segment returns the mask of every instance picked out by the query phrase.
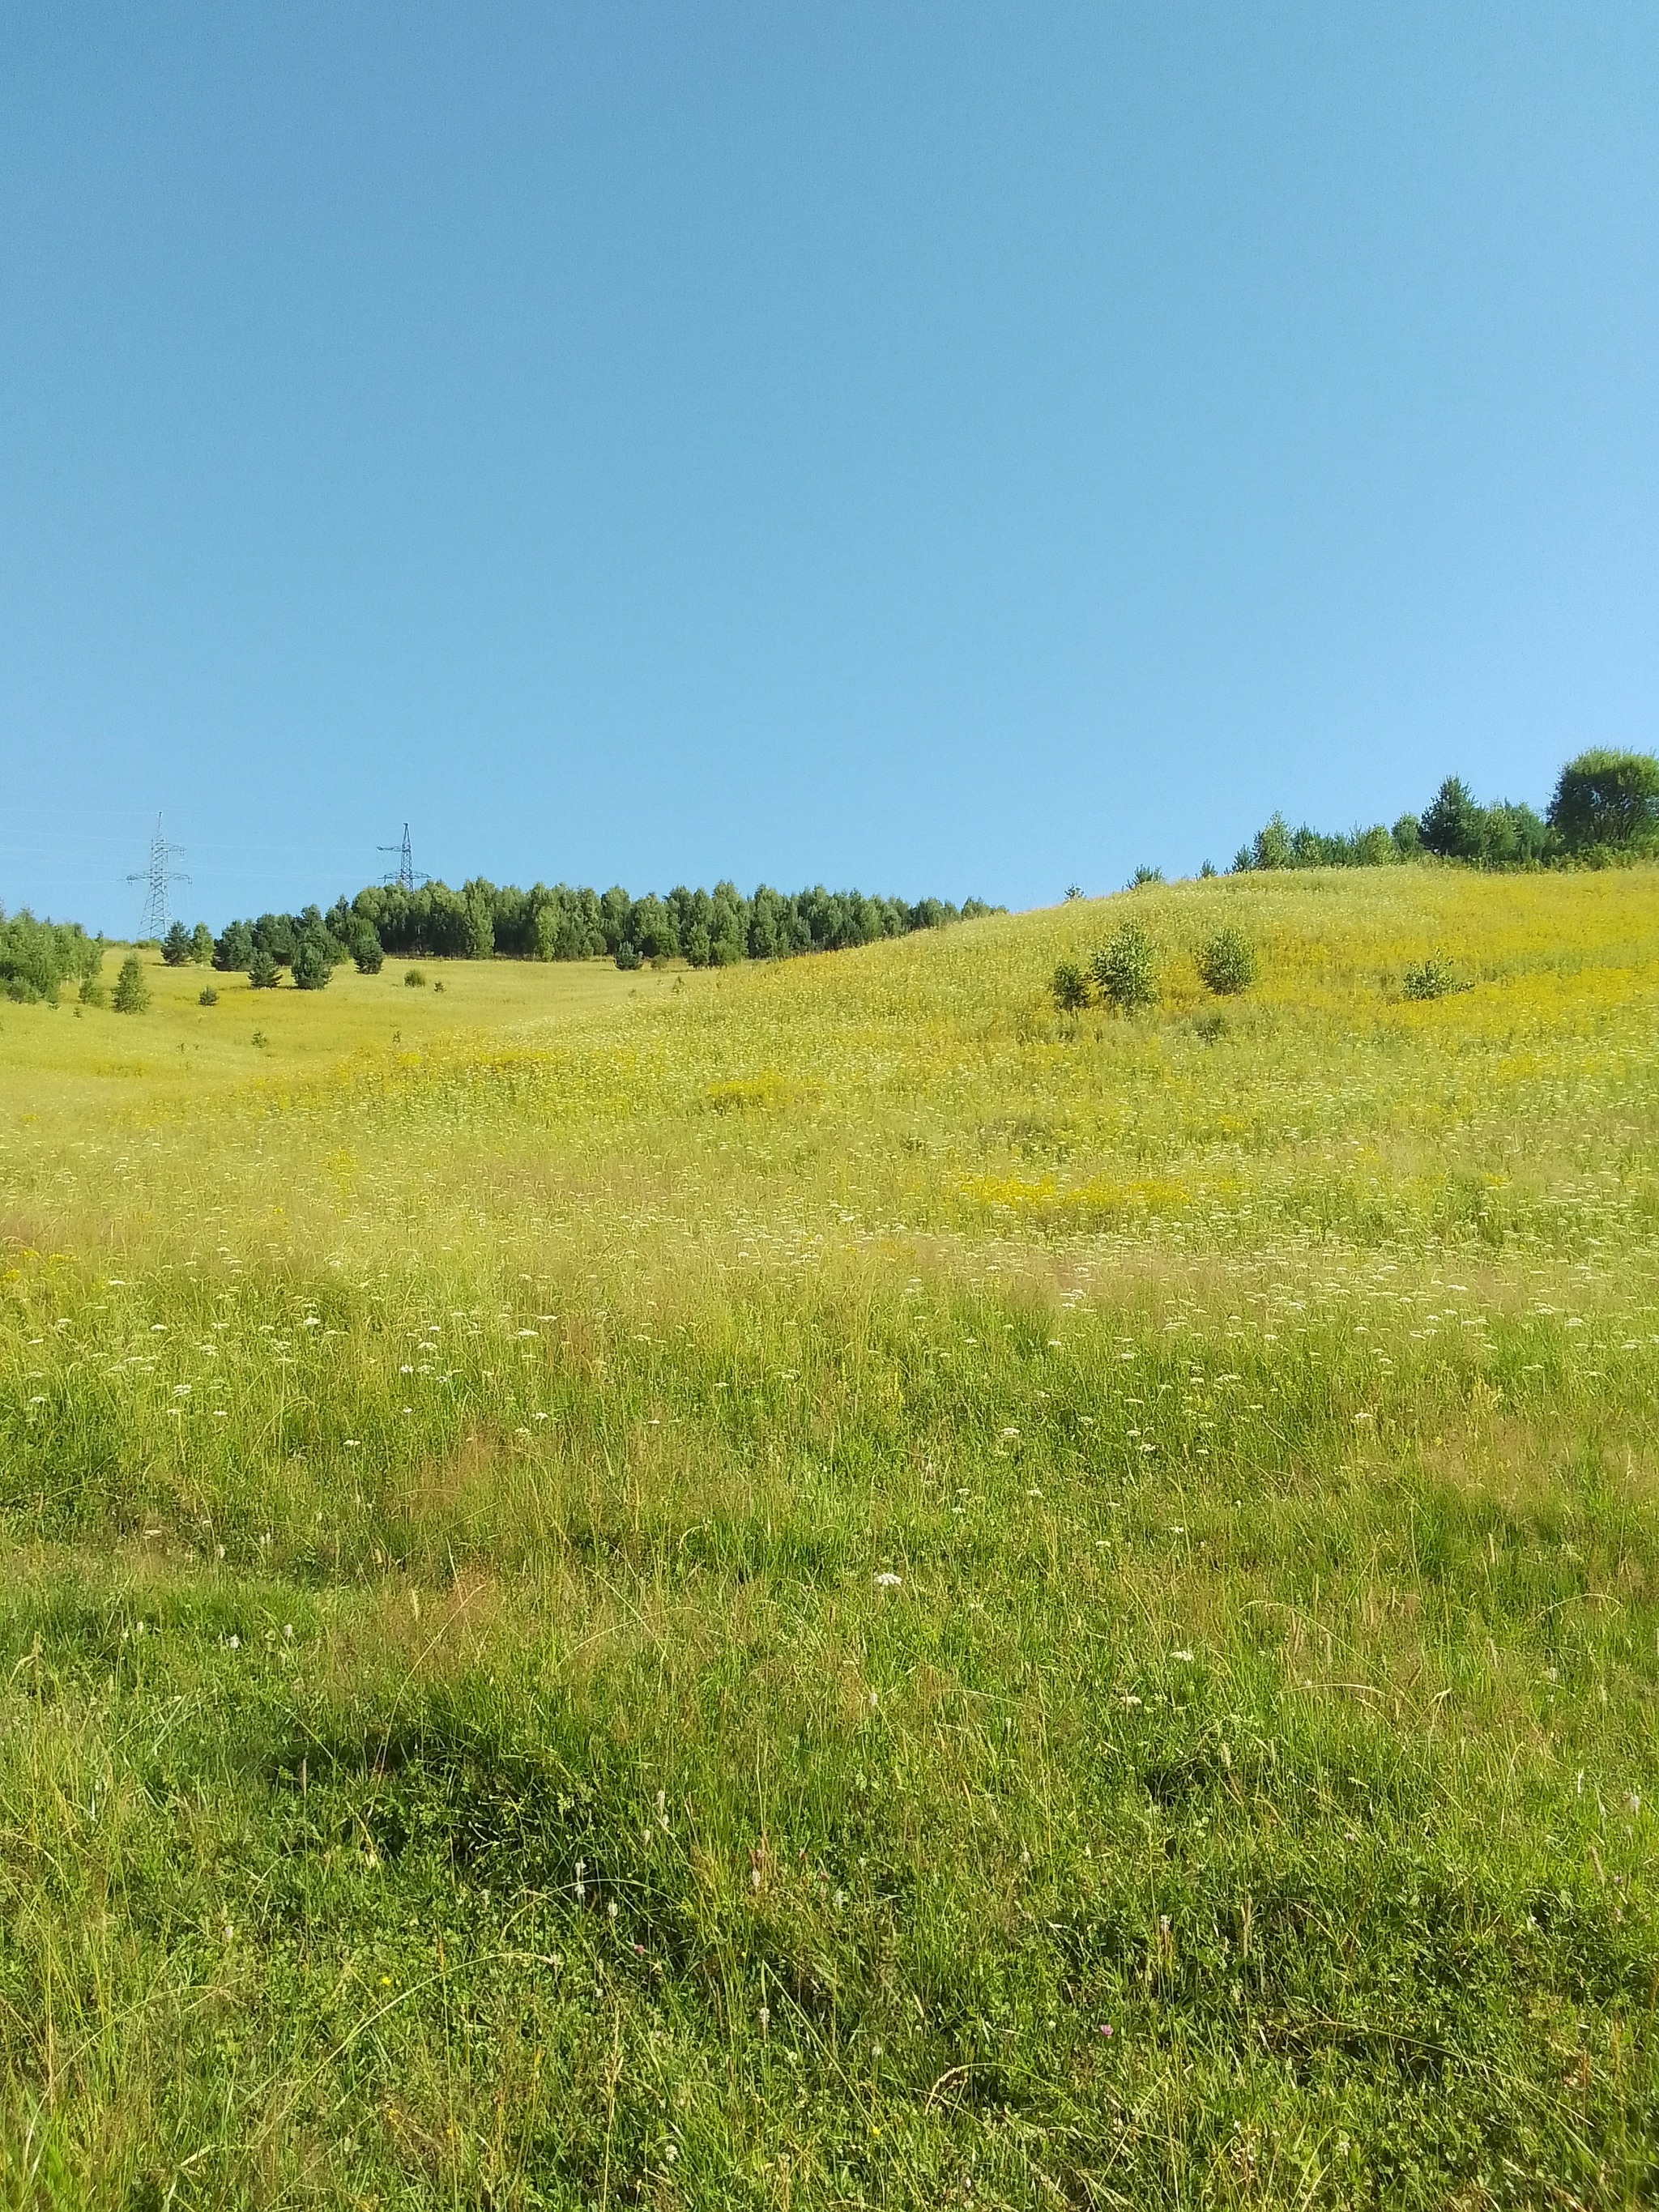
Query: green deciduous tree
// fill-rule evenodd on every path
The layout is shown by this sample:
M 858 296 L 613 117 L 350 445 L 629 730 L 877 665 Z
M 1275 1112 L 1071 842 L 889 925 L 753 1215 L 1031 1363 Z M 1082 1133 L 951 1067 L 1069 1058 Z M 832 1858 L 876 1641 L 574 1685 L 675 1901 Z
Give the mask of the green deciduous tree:
M 1620 850 L 1659 841 L 1659 759 L 1651 755 L 1597 749 L 1579 755 L 1563 768 L 1548 812 L 1548 823 L 1570 854 L 1597 846 Z
M 137 952 L 131 952 L 125 957 L 119 970 L 112 997 L 114 1011 L 125 1013 L 141 1013 L 149 1006 L 150 996 L 141 961 Z
M 1097 955 L 1092 963 L 1092 975 L 1104 998 L 1120 1012 L 1133 1012 L 1155 1005 L 1158 997 L 1153 945 L 1145 929 L 1136 921 L 1127 921 L 1121 925 Z
M 1194 958 L 1199 973 L 1207 988 L 1218 995 L 1235 995 L 1246 990 L 1255 981 L 1258 971 L 1257 954 L 1251 942 L 1243 931 L 1234 926 L 1223 926 L 1201 945 Z
M 1498 801 L 1483 809 L 1480 859 L 1487 867 L 1509 868 L 1535 863 L 1544 856 L 1550 841 L 1550 832 L 1544 820 L 1526 804 Z
M 62 984 L 76 979 L 95 978 L 102 963 L 102 940 L 88 938 L 81 926 L 37 920 L 26 907 L 8 918 L 0 911 L 0 992 L 11 1000 L 58 1004 Z

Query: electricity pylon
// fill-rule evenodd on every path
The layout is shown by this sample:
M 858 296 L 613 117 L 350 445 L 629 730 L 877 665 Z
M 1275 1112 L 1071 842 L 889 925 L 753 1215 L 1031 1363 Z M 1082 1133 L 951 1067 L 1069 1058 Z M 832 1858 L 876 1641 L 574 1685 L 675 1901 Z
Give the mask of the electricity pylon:
M 407 892 L 431 880 L 426 873 L 416 871 L 413 866 L 410 825 L 405 822 L 400 845 L 383 845 L 378 848 L 384 854 L 397 854 L 398 863 L 397 868 L 385 876 L 383 881 L 388 886 L 397 886 Z
M 158 814 L 147 868 L 128 875 L 127 881 L 148 886 L 137 933 L 140 939 L 164 937 L 171 923 L 170 890 L 173 884 L 190 884 L 190 877 L 171 867 L 172 856 L 183 854 L 185 848 L 165 839 L 161 816 Z

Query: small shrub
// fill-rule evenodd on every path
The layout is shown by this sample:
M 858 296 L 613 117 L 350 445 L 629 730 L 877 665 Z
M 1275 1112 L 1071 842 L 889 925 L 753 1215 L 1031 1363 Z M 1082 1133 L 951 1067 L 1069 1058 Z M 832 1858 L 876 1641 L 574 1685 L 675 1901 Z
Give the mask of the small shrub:
M 198 1004 L 205 1007 L 216 1006 L 218 1001 L 217 988 L 209 984 L 202 989 L 198 997 Z
M 1460 981 L 1451 963 L 1438 955 L 1431 955 L 1424 960 L 1407 968 L 1404 974 L 1402 988 L 1405 998 L 1418 1000 L 1434 1000 L 1470 987 Z
M 1258 971 L 1257 956 L 1250 939 L 1237 927 L 1226 925 L 1212 933 L 1198 951 L 1195 963 L 1201 980 L 1215 994 L 1225 996 L 1242 994 L 1255 981 Z
M 1122 924 L 1097 954 L 1092 964 L 1093 977 L 1107 1000 L 1121 1012 L 1132 1012 L 1154 1005 L 1158 998 L 1152 942 L 1139 924 L 1131 921 Z
M 89 975 L 83 978 L 79 988 L 78 997 L 82 1005 L 100 1008 L 107 1004 L 107 993 L 102 982 L 94 977 Z
M 1082 900 L 1085 896 L 1082 887 L 1075 883 L 1066 888 L 1064 896 L 1066 902 Z
M 269 1042 L 263 1030 L 256 1029 L 252 1035 L 252 1042 L 255 1048 L 264 1048 Z
M 276 988 L 279 980 L 279 970 L 274 957 L 262 946 L 255 949 L 250 958 L 247 970 L 251 987 L 256 989 Z
M 445 987 L 444 981 L 441 979 L 434 981 L 433 988 L 434 994 L 443 993 Z
M 1212 861 L 1206 858 L 1200 866 L 1200 878 L 1206 880 L 1213 878 L 1217 876 L 1218 872 Z
M 136 952 L 131 952 L 123 962 L 114 989 L 112 1002 L 115 1011 L 125 1013 L 141 1013 L 148 1008 L 150 996 L 145 979 L 142 963 Z
M 406 972 L 404 980 L 406 988 L 416 988 L 424 987 L 426 981 L 423 971 L 418 968 L 410 967 Z
M 618 947 L 615 956 L 616 965 L 621 970 L 630 971 L 639 969 L 641 964 L 641 956 L 639 951 L 631 942 L 624 941 Z
M 352 957 L 359 973 L 368 975 L 379 975 L 383 968 L 385 955 L 378 939 L 371 933 L 356 940 L 352 948 Z
M 1231 1025 L 1225 1014 L 1217 1010 L 1206 1012 L 1197 1017 L 1193 1024 L 1194 1035 L 1206 1045 L 1213 1045 L 1231 1034 Z
M 1057 1007 L 1061 1012 L 1074 1012 L 1086 1007 L 1090 996 L 1089 978 L 1084 970 L 1073 962 L 1063 960 L 1055 966 L 1050 985 L 1051 994 Z
M 1163 871 L 1158 867 L 1142 865 L 1136 867 L 1130 880 L 1129 888 L 1133 889 L 1151 884 L 1162 884 L 1164 880 Z

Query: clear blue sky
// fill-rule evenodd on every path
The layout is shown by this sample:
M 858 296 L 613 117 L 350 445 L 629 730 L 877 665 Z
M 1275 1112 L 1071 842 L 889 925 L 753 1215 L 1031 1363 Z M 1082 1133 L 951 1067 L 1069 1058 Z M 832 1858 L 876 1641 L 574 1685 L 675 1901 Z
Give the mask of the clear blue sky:
M 419 863 L 453 879 L 830 884 L 1029 904 L 1230 854 L 1273 808 L 1334 828 L 1421 805 L 1443 774 L 1540 803 L 1571 750 L 1659 743 L 1659 9 L 1640 6 L 861 4 L 159 4 L 0 0 L 0 899 L 130 931 L 154 814 L 189 848 L 185 911 L 214 919 L 359 886 L 408 817 Z

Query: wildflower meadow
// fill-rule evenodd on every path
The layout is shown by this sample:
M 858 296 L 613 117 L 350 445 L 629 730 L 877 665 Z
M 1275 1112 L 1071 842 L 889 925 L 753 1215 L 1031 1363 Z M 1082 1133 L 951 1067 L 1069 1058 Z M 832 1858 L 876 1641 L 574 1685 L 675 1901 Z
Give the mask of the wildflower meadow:
M 1644 867 L 1493 875 L 1428 865 L 1244 872 L 927 930 L 841 952 L 707 969 L 440 960 L 274 991 L 143 957 L 148 1006 L 0 1006 L 0 2206 L 126 2207 L 1637 2206 L 1659 2195 L 1659 878 Z M 1087 981 L 1132 922 L 1139 981 L 1115 1003 Z

